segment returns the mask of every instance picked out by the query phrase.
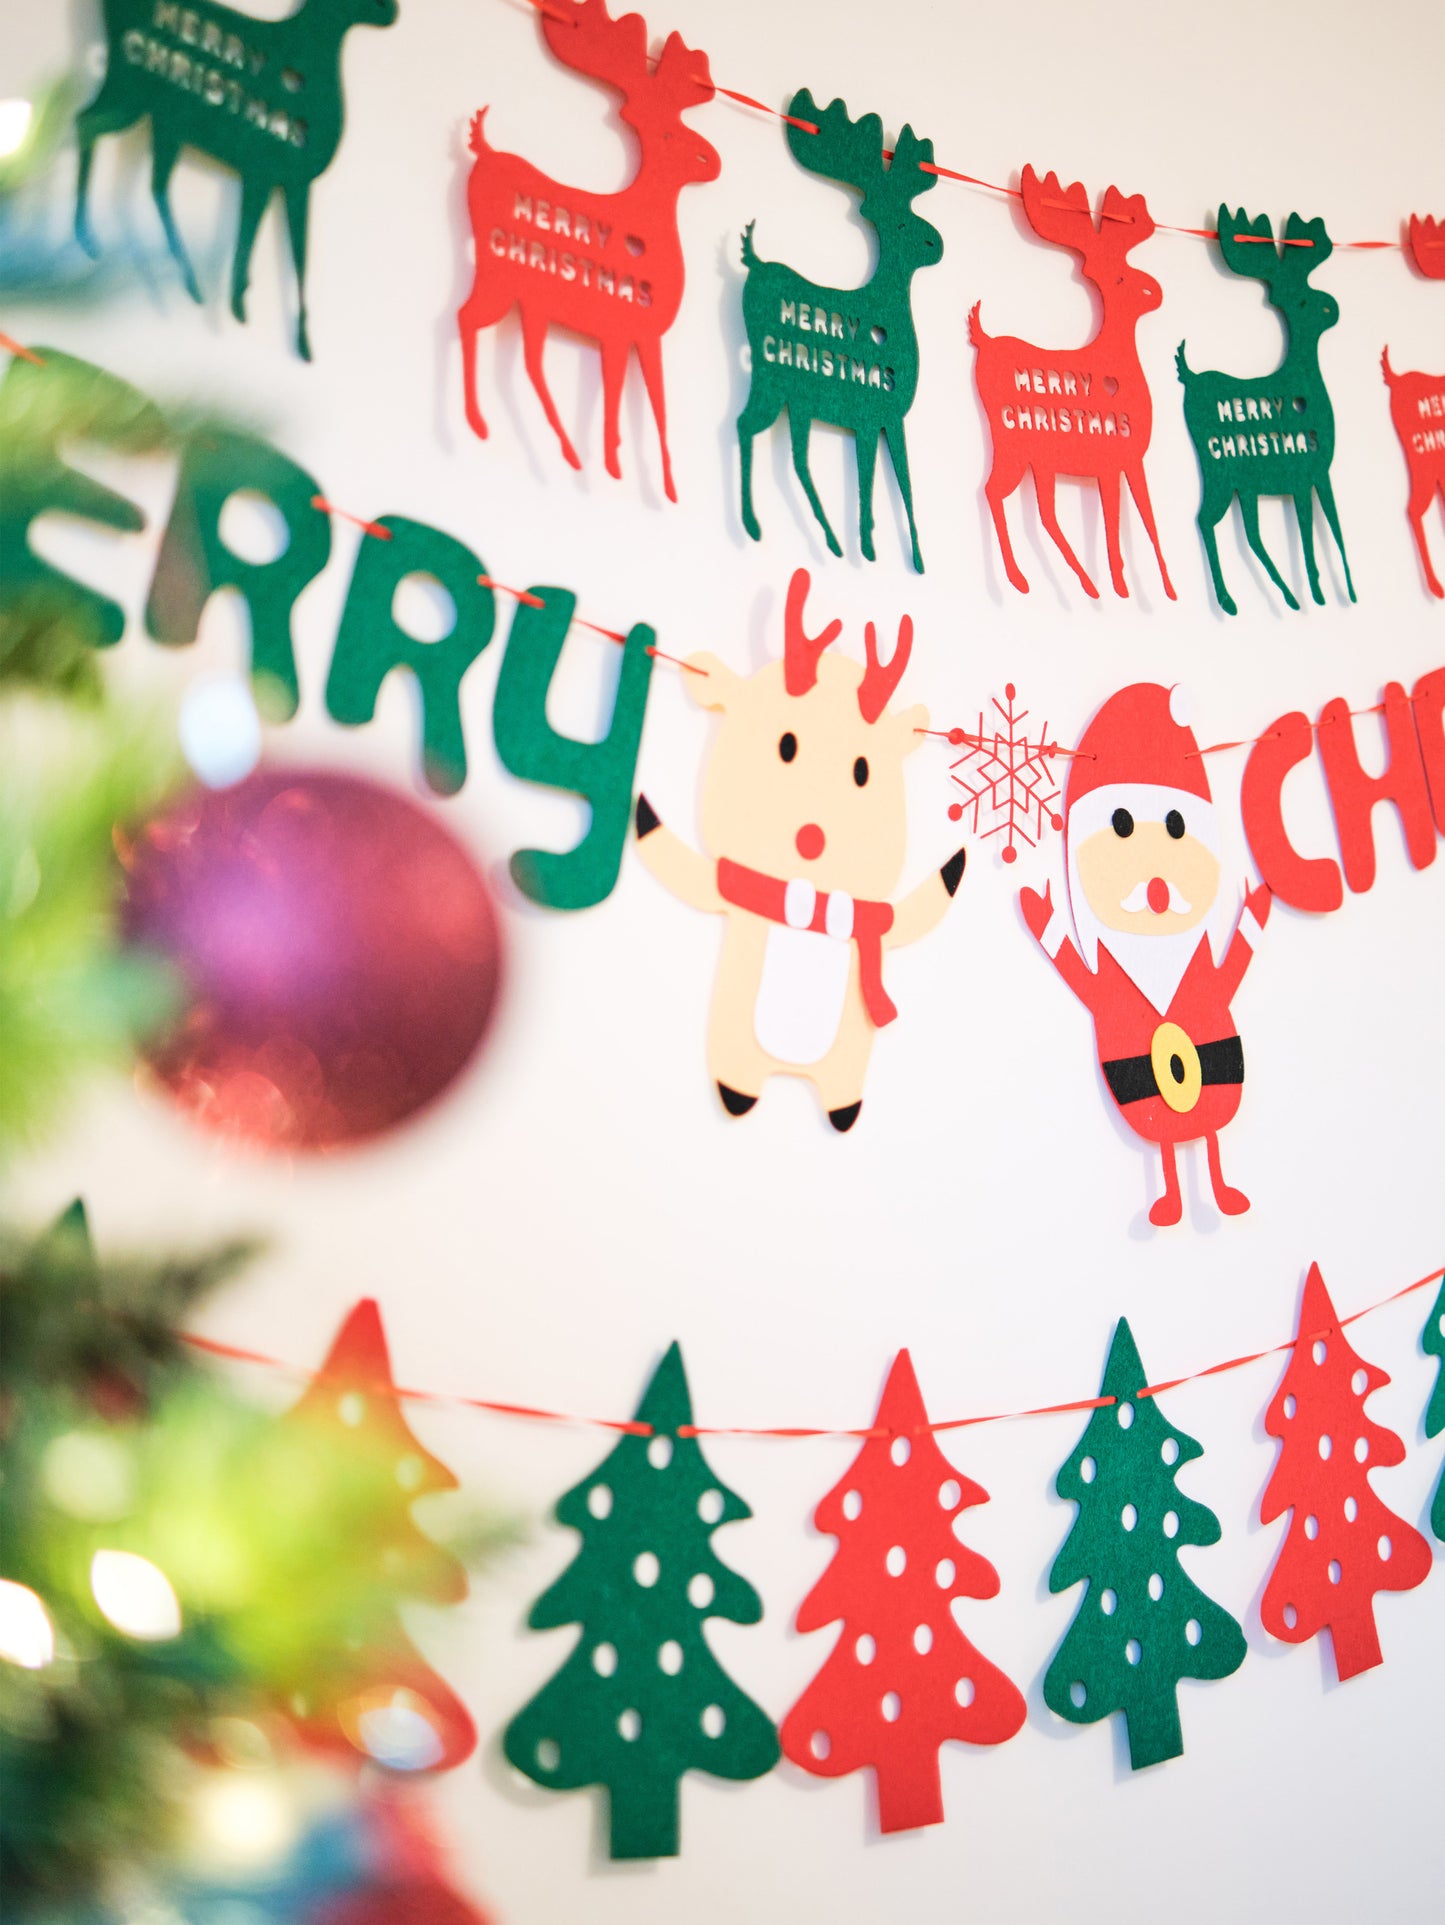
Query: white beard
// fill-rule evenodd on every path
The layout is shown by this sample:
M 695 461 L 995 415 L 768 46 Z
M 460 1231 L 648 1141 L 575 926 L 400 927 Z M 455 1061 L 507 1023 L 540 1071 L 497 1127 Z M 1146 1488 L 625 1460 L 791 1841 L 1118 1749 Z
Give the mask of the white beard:
M 1184 931 L 1170 934 L 1126 933 L 1098 927 L 1097 946 L 1107 950 L 1135 986 L 1146 996 L 1161 1018 L 1165 1016 L 1182 979 L 1200 945 L 1208 943 L 1207 931 L 1202 925 Z

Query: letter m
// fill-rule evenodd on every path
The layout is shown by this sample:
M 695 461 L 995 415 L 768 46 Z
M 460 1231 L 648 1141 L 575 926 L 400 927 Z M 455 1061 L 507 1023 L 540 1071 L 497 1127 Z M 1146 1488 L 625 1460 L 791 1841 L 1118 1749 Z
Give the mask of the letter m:
M 784 300 L 781 304 L 780 311 L 780 325 L 796 325 L 796 302 Z

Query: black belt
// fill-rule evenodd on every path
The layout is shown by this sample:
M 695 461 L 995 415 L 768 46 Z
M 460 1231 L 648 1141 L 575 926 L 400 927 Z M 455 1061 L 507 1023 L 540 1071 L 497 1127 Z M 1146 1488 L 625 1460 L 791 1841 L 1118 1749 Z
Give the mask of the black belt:
M 1102 1070 L 1115 1101 L 1121 1106 L 1162 1095 L 1151 1058 L 1148 1054 L 1101 1063 Z M 1201 1084 L 1243 1084 L 1244 1064 L 1241 1039 L 1236 1035 L 1196 1046 Z

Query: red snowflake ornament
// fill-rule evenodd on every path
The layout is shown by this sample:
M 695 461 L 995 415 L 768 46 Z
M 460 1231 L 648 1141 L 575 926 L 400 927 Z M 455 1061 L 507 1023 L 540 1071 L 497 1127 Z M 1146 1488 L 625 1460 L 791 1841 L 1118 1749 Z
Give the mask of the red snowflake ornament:
M 950 805 L 949 818 L 957 822 L 971 806 L 973 831 L 985 837 L 1006 833 L 1003 861 L 1011 863 L 1017 858 L 1016 837 L 1035 848 L 1047 825 L 1059 831 L 1063 819 L 1053 806 L 1060 796 L 1049 764 L 1059 749 L 1047 739 L 1047 723 L 1036 741 L 1030 741 L 1024 726 L 1029 711 L 1015 708 L 1016 688 L 1011 682 L 1005 688 L 1005 706 L 994 697 L 992 704 L 1002 724 L 986 734 L 982 711 L 976 734 L 955 727 L 946 738 L 955 746 L 967 744 L 967 752 L 951 765 L 951 779 L 968 800 Z M 994 819 L 991 828 L 979 829 L 984 810 Z
M 999 1577 L 988 1560 L 959 1543 L 952 1522 L 967 1507 L 987 1500 L 987 1491 L 955 1472 L 935 1441 L 907 1349 L 893 1363 L 871 1435 L 846 1475 L 818 1505 L 814 1524 L 840 1542 L 833 1560 L 798 1610 L 797 1629 L 806 1633 L 841 1619 L 844 1627 L 832 1653 L 784 1720 L 779 1733 L 783 1753 L 806 1771 L 838 1777 L 870 1764 L 876 1775 L 880 1829 L 886 1833 L 940 1822 L 944 1819 L 938 1749 L 947 1738 L 992 1745 L 1014 1736 L 1025 1719 L 1025 1700 L 1007 1676 L 980 1654 L 957 1626 L 951 1607 L 954 1597 L 993 1598 L 999 1591 Z
M 1382 1503 L 1369 1484 L 1369 1470 L 1403 1463 L 1406 1453 L 1399 1436 L 1365 1417 L 1364 1400 L 1391 1380 L 1385 1372 L 1362 1361 L 1347 1342 L 1316 1264 L 1305 1283 L 1298 1334 L 1282 1382 L 1266 1414 L 1265 1429 L 1283 1445 L 1260 1507 L 1265 1525 L 1290 1508 L 1290 1526 L 1261 1603 L 1261 1620 L 1271 1635 L 1298 1644 L 1329 1628 L 1341 1682 L 1383 1661 L 1371 1600 L 1377 1591 L 1413 1589 L 1430 1573 L 1433 1554 L 1422 1535 Z

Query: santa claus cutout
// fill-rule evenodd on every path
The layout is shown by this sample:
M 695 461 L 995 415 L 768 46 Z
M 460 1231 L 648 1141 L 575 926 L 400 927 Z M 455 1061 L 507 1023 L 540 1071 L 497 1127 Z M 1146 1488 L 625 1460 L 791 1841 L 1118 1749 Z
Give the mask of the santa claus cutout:
M 1176 1156 L 1178 1144 L 1204 1138 L 1215 1204 L 1224 1215 L 1247 1211 L 1249 1198 L 1223 1180 L 1218 1133 L 1239 1109 L 1244 1073 L 1243 1049 L 1229 1007 L 1260 938 L 1271 901 L 1267 886 L 1250 891 L 1226 944 L 1233 892 L 1222 889 L 1217 826 L 1203 760 L 1185 714 L 1182 689 L 1139 683 L 1114 694 L 1095 715 L 1072 759 L 1065 787 L 1065 845 L 1071 918 L 1045 893 L 1024 889 L 1019 898 L 1029 929 L 1093 1018 L 1101 1073 L 1120 1114 L 1139 1136 L 1160 1148 L 1164 1189 L 1148 1213 L 1154 1226 L 1177 1224 L 1183 1212 Z

